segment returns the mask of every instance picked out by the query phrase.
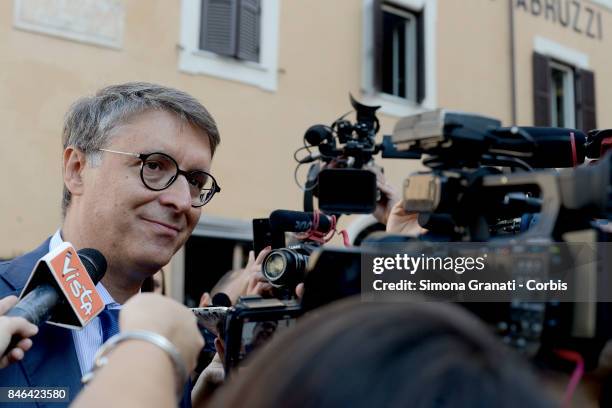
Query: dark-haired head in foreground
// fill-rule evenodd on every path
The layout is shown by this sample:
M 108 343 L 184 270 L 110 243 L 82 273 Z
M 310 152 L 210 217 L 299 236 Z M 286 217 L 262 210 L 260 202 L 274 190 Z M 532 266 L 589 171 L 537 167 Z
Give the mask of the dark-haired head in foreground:
M 293 329 L 275 338 L 218 392 L 211 406 L 286 407 L 487 407 L 548 407 L 556 405 L 544 395 L 536 379 L 517 355 L 503 346 L 478 320 L 455 305 L 432 303 L 364 303 L 354 297 L 317 310 L 306 317 Z

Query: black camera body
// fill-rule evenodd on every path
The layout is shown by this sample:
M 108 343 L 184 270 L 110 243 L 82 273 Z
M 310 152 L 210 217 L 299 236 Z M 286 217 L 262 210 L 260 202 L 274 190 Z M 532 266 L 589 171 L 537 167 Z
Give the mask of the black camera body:
M 297 300 L 283 300 L 272 298 L 263 298 L 259 296 L 244 296 L 239 298 L 237 304 L 228 310 L 225 325 L 224 335 L 225 341 L 225 358 L 224 365 L 227 374 L 245 359 L 250 353 L 258 348 L 274 335 L 294 325 L 297 319 L 303 312 Z
M 303 281 L 310 254 L 321 245 L 308 234 L 312 233 L 326 235 L 334 230 L 335 220 L 327 215 L 285 210 L 275 210 L 270 214 L 269 218 L 253 220 L 254 247 L 257 252 L 267 246 L 271 247 L 272 251 L 264 258 L 262 265 L 262 273 L 267 280 L 276 290 L 276 295 L 280 298 L 290 298 L 294 297 L 296 285 Z M 285 232 L 293 232 L 303 234 L 294 236 L 301 241 L 294 244 L 286 245 Z
M 487 250 L 511 253 L 515 245 L 535 243 L 561 243 L 574 240 L 570 236 L 588 236 L 592 245 L 610 241 L 610 226 L 596 220 L 612 220 L 612 156 L 602 157 L 612 144 L 612 130 L 592 130 L 588 136 L 576 129 L 524 127 L 502 127 L 499 120 L 478 115 L 438 110 L 400 119 L 392 135 L 383 139 L 393 154 L 402 158 L 423 158 L 423 163 L 431 170 L 414 174 L 404 180 L 403 195 L 406 210 L 418 212 L 418 223 L 429 231 L 417 240 L 424 246 L 436 242 L 480 242 Z M 612 338 L 612 312 L 607 301 L 601 301 L 601 289 L 611 286 L 612 268 L 605 246 L 600 246 L 589 278 L 597 289 L 577 302 L 559 302 L 553 299 L 536 302 L 512 301 L 493 303 L 462 303 L 491 326 L 504 341 L 532 357 L 550 360 L 556 348 L 576 349 L 583 357 L 587 368 L 594 366 L 604 343 Z M 346 296 L 362 293 L 360 265 L 365 249 L 320 248 L 312 254 L 305 280 L 304 310 L 310 310 Z M 319 203 L 348 187 L 340 182 L 319 185 Z M 543 252 L 538 264 L 554 268 L 549 255 Z M 514 269 L 514 274 L 537 275 L 542 271 Z M 588 158 L 601 160 L 595 165 L 579 166 Z M 382 236 L 381 241 L 395 242 L 405 238 Z M 559 172 L 551 168 L 574 167 Z M 512 258 L 507 258 L 508 268 L 513 268 Z M 330 144 L 332 136 L 320 138 Z M 350 203 L 343 202 L 344 209 L 351 209 Z M 374 154 L 386 150 L 374 147 Z M 577 274 L 576 279 L 588 279 Z M 369 154 L 373 149 L 363 149 Z
M 356 114 L 356 122 L 346 121 L 345 114 L 330 126 L 318 124 L 310 127 L 304 134 L 305 149 L 318 149 L 318 153 L 311 153 L 304 158 L 298 160 L 298 165 L 319 161 L 311 165 L 304 188 L 304 211 L 313 211 L 313 197 L 318 197 L 318 209 L 329 214 L 348 214 L 371 213 L 375 210 L 377 202 L 381 197 L 376 185 L 376 175 L 362 168 L 368 164 L 373 163 L 373 158 L 381 152 L 383 158 L 416 158 L 421 157 L 411 152 L 398 152 L 390 140 L 390 136 L 383 136 L 383 143 L 377 144 L 375 139 L 380 127 L 376 112 L 381 106 L 367 106 L 360 103 L 350 96 L 351 104 Z

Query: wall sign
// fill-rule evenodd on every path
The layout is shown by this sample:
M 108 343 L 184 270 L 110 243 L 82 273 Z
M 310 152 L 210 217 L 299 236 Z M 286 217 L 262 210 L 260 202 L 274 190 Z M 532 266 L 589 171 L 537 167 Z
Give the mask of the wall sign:
M 14 24 L 17 28 L 107 47 L 116 48 L 122 48 L 125 14 L 124 0 L 14 0 Z
M 515 8 L 520 9 L 536 17 L 544 18 L 562 26 L 572 30 L 576 33 L 594 39 L 603 40 L 603 34 L 602 13 L 588 5 L 576 0 L 516 0 Z

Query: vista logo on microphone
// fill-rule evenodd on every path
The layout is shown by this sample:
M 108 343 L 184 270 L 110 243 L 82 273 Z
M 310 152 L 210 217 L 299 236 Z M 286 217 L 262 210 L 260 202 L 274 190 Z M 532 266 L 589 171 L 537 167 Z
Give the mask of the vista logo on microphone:
M 85 324 L 101 311 L 104 307 L 103 302 L 96 291 L 95 286 L 88 273 L 71 244 L 64 242 L 58 250 L 58 252 L 54 251 L 48 254 L 50 259 L 47 262 L 56 281 L 73 309 L 78 315 L 80 320 Z
M 70 292 L 75 299 L 79 299 L 80 303 L 79 308 L 87 316 L 91 316 L 93 309 L 93 300 L 91 296 L 92 290 L 87 288 L 86 283 L 84 285 L 79 279 L 83 270 L 79 271 L 80 262 L 74 262 L 73 259 L 80 259 L 68 249 L 65 253 L 62 272 L 62 281 L 70 288 Z

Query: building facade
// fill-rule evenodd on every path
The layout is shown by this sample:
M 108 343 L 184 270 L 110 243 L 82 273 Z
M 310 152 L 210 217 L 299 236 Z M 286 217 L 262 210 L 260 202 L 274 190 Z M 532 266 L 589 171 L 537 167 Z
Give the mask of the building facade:
M 497 117 L 505 124 L 562 126 L 584 129 L 612 127 L 606 114 L 612 107 L 611 42 L 612 0 L 312 0 L 306 1 L 260 0 L 17 0 L 0 2 L 0 150 L 2 197 L 0 201 L 0 258 L 10 258 L 31 249 L 56 230 L 61 222 L 61 132 L 63 115 L 74 100 L 109 84 L 135 80 L 156 82 L 186 90 L 201 100 L 217 120 L 222 139 L 212 170 L 224 190 L 205 209 L 192 241 L 171 263 L 171 294 L 180 299 L 211 284 L 219 270 L 239 266 L 251 237 L 250 220 L 278 208 L 301 209 L 303 194 L 294 181 L 293 152 L 302 145 L 303 132 L 314 123 L 329 124 L 349 109 L 349 93 L 365 104 L 380 105 L 381 133 L 390 134 L 397 118 L 435 108 L 447 108 Z M 390 181 L 397 186 L 420 164 L 402 160 L 378 160 Z M 224 262 L 210 259 L 223 252 Z M 346 217 L 341 224 L 348 227 L 353 218 Z

